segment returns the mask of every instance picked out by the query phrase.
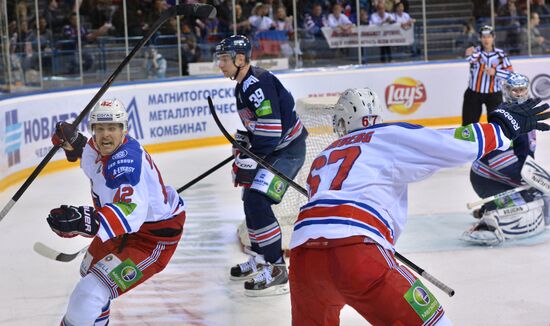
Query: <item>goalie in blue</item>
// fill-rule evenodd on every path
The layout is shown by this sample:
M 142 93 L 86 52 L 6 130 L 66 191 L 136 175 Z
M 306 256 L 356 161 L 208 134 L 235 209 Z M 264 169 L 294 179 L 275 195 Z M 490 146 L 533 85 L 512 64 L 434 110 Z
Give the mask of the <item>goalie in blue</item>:
M 279 171 L 291 178 L 295 177 L 304 163 L 306 151 L 305 141 L 308 134 L 294 110 L 295 104 L 293 96 L 271 72 L 251 65 L 250 61 L 252 48 L 250 41 L 243 35 L 233 35 L 221 41 L 216 47 L 215 53 L 218 65 L 224 76 L 237 82 L 235 93 L 238 113 L 246 131 L 238 131 L 235 137 L 237 141 L 249 148 L 251 152 L 262 158 Z M 281 201 L 288 187 L 286 182 L 263 168 L 259 168 L 254 160 L 234 149 L 233 179 L 234 185 L 243 187 L 243 203 L 251 248 L 257 255 L 251 256 L 249 260 L 231 268 L 230 277 L 234 280 L 247 280 L 244 285 L 246 296 L 264 296 L 288 293 L 288 275 L 281 246 L 281 229 L 270 206 Z
M 514 239 L 530 237 L 543 232 L 549 217 L 548 207 L 550 203 L 547 196 L 543 196 L 541 192 L 534 189 L 528 189 L 487 203 L 474 212 L 474 217 L 481 219 L 472 228 L 463 233 L 462 240 L 475 244 L 486 245 L 497 245 L 508 239 Z M 536 146 L 536 137 L 535 130 L 514 139 L 510 148 L 505 151 L 493 151 L 481 159 L 473 163 L 470 173 L 470 180 L 475 191 L 482 198 L 493 196 L 520 186 L 525 183 L 521 175 L 521 170 L 528 156 L 534 157 Z M 511 73 L 503 82 L 502 86 L 504 103 L 524 103 L 529 97 L 529 79 L 524 75 L 517 73 Z

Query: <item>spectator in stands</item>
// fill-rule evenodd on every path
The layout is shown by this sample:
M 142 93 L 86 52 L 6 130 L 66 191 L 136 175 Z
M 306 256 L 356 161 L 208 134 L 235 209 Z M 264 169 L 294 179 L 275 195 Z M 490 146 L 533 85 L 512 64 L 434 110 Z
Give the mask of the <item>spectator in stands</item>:
M 126 6 L 127 28 L 129 36 L 140 36 L 144 34 L 144 30 L 148 29 L 146 10 L 141 1 L 142 0 L 126 0 Z M 115 26 L 115 30 L 118 36 L 123 36 L 125 35 L 123 6 L 119 6 L 113 17 L 113 25 Z
M 276 30 L 288 32 L 289 36 L 294 32 L 293 23 L 293 17 L 291 16 L 287 16 L 287 12 L 285 6 L 281 6 L 277 8 L 275 24 L 276 24 Z
M 506 37 L 505 41 L 508 48 L 509 54 L 519 54 L 521 50 L 520 48 L 521 28 L 519 19 L 520 13 L 516 6 L 516 0 L 508 0 L 506 4 L 498 8 L 497 15 L 501 18 L 498 20 L 501 27 L 506 30 Z
M 70 23 L 69 18 L 72 11 L 72 7 L 67 1 L 63 0 L 48 0 L 48 5 L 44 11 L 44 16 L 47 20 L 47 24 L 52 30 L 53 34 L 61 34 L 63 26 L 64 26 Z
M 291 57 L 294 53 L 294 52 L 289 42 L 289 40 L 292 36 L 294 32 L 293 23 L 293 16 L 287 16 L 287 12 L 285 6 L 281 6 L 277 8 L 276 14 L 276 18 L 275 22 L 277 31 L 285 32 L 287 37 L 280 40 L 281 51 L 282 57 Z
M 350 33 L 353 26 L 352 22 L 350 20 L 347 16 L 342 13 L 342 7 L 339 3 L 335 3 L 332 7 L 331 14 L 329 14 L 327 21 L 327 25 L 332 28 L 336 28 L 345 33 Z
M 233 34 L 233 30 L 229 28 L 233 21 L 233 14 L 231 8 L 231 0 L 220 0 L 212 2 L 217 10 L 217 16 L 219 23 L 218 29 L 218 33 L 222 33 L 224 38 L 225 37 Z M 241 8 L 241 15 L 242 13 L 242 6 Z
M 235 7 L 236 34 L 239 35 L 243 35 L 248 36 L 251 30 L 250 23 L 247 18 L 243 16 L 243 12 L 242 7 L 240 4 L 236 4 Z M 234 29 L 233 23 L 231 26 L 230 24 L 230 30 L 233 31 Z
M 474 22 L 470 20 L 463 24 L 463 29 L 462 34 L 455 39 L 454 51 L 458 56 L 462 58 L 467 48 L 474 47 L 479 43 L 479 39 L 478 35 L 475 30 Z
M 8 23 L 9 50 L 9 61 L 11 69 L 11 83 L 17 86 L 22 86 L 24 82 L 24 74 L 22 66 L 21 61 L 17 48 L 19 41 L 19 35 L 17 32 L 18 27 L 17 22 L 14 20 Z
M 117 5 L 113 4 L 113 0 L 92 0 L 84 3 L 87 5 L 86 14 L 91 24 L 91 29 L 97 29 L 106 24 L 112 24 L 112 18 L 118 7 Z M 85 10 L 81 7 L 81 13 Z
M 369 18 L 368 9 L 364 8 L 360 8 L 359 23 L 359 25 L 369 25 Z
M 392 24 L 395 22 L 391 14 L 387 13 L 383 2 L 378 2 L 376 5 L 376 12 L 373 13 L 370 18 L 370 24 L 372 25 L 381 26 L 387 24 Z M 380 46 L 380 61 L 384 63 L 392 61 L 391 46 Z
M 273 20 L 268 16 L 269 12 L 269 6 L 261 3 L 257 3 L 252 12 L 252 16 L 249 17 L 249 22 L 253 33 L 257 33 L 268 30 L 275 29 L 275 24 Z
M 531 5 L 531 12 L 534 12 L 538 14 L 540 19 L 541 23 L 546 24 L 550 23 L 550 7 L 545 4 L 545 0 L 533 0 L 532 4 Z
M 475 19 L 476 25 L 484 25 L 489 24 L 490 19 L 491 15 L 491 8 L 490 1 L 494 1 L 492 0 L 473 0 L 473 15 Z M 497 9 L 499 7 L 495 5 Z
M 70 74 L 75 73 L 79 70 L 78 39 L 77 14 L 72 12 L 69 25 L 64 26 L 63 31 L 63 36 L 65 40 L 70 42 L 64 42 L 61 46 L 64 51 L 72 51 L 68 64 L 68 69 Z M 83 49 L 82 54 L 82 61 L 83 70 L 86 71 L 90 69 L 93 65 L 93 56 L 84 48 L 86 44 L 92 43 L 96 41 L 98 37 L 106 35 L 109 31 L 111 26 L 108 24 L 104 24 L 104 25 L 90 33 L 84 26 L 80 25 L 80 35 Z
M 182 40 L 182 75 L 189 75 L 189 63 L 192 63 L 201 61 L 201 51 L 197 44 L 195 36 L 191 34 L 186 34 Z
M 304 24 L 304 28 L 309 36 L 314 38 L 323 39 L 323 36 L 321 28 L 325 26 L 325 20 L 323 16 L 323 12 L 321 4 L 315 3 L 312 8 L 311 15 L 305 15 Z
M 413 20 L 408 13 L 404 12 L 404 4 L 401 2 L 396 2 L 394 8 L 393 21 L 394 19 L 395 23 L 400 24 L 401 28 L 406 29 L 410 29 L 415 22 L 414 18 Z
M 165 11 L 169 6 L 165 0 L 154 0 L 152 4 L 152 8 L 147 13 L 146 24 L 143 29 L 146 33 L 158 18 L 159 18 L 163 11 Z M 176 31 L 170 24 L 163 24 L 159 29 L 160 34 L 165 35 L 174 35 Z
M 48 70 L 51 68 L 52 61 L 53 35 L 51 29 L 48 28 L 46 18 L 42 16 L 39 19 L 39 27 L 37 32 L 36 26 L 28 35 L 25 44 L 25 57 L 23 61 L 23 67 L 25 72 L 27 83 L 38 83 L 37 79 L 39 67 L 38 40 L 40 41 L 40 46 L 42 58 L 42 67 Z
M 166 76 L 167 65 L 167 61 L 158 51 L 155 46 L 150 46 L 148 50 L 145 53 L 145 62 L 147 74 L 147 79 L 164 79 Z
M 540 24 L 540 20 L 538 12 L 531 12 L 530 19 L 528 27 L 524 32 L 524 44 L 527 44 L 527 33 L 530 32 L 531 42 L 531 50 L 532 54 L 543 54 L 549 50 L 549 46 L 537 26 Z

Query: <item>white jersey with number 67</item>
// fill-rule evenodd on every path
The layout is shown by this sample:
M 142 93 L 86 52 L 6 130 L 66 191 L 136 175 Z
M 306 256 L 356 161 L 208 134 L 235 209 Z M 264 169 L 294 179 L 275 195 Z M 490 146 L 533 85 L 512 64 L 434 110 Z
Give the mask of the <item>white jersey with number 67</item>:
M 495 124 L 472 124 L 464 127 L 436 130 L 406 123 L 379 124 L 348 134 L 333 143 L 317 156 L 312 164 L 307 181 L 309 200 L 302 208 L 295 224 L 290 247 L 295 248 L 310 239 L 324 238 L 329 239 L 345 238 L 356 235 L 363 235 L 372 239 L 385 248 L 392 250 L 405 225 L 407 216 L 407 184 L 427 178 L 441 168 L 458 166 L 478 159 L 495 149 L 506 150 L 511 142 L 503 134 L 499 126 Z

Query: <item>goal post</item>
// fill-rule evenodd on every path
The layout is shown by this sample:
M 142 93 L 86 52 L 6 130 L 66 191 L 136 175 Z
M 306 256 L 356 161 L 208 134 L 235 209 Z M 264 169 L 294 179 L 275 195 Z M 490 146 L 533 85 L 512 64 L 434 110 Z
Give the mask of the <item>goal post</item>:
M 301 98 L 296 101 L 296 110 L 303 124 L 308 131 L 309 135 L 306 141 L 306 156 L 304 164 L 295 178 L 294 181 L 304 188 L 306 187 L 306 181 L 312 162 L 318 154 L 334 141 L 337 139 L 337 135 L 333 132 L 332 121 L 334 113 L 334 107 L 339 97 L 335 96 L 329 96 L 325 97 L 319 97 Z M 272 208 L 280 224 L 282 235 L 282 246 L 284 250 L 288 250 L 293 226 L 298 215 L 300 207 L 304 205 L 307 201 L 306 197 L 290 187 L 287 191 L 282 201 L 277 205 L 273 205 Z M 238 230 L 240 241 L 246 248 L 250 246 L 247 227 L 244 220 Z

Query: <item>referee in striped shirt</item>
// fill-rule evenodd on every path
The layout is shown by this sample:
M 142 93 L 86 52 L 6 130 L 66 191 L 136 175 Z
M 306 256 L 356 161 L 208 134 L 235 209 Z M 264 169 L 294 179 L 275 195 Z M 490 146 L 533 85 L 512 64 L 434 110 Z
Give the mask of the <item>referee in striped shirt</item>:
M 479 122 L 482 110 L 482 104 L 485 104 L 487 113 L 491 112 L 502 102 L 501 81 L 505 79 L 511 71 L 513 71 L 511 62 L 502 49 L 495 48 L 494 43 L 495 34 L 491 26 L 485 25 L 480 30 L 481 45 L 476 47 L 471 47 L 466 50 L 465 54 L 470 65 L 470 70 L 469 85 L 464 94 L 464 98 L 462 112 L 462 125 Z

